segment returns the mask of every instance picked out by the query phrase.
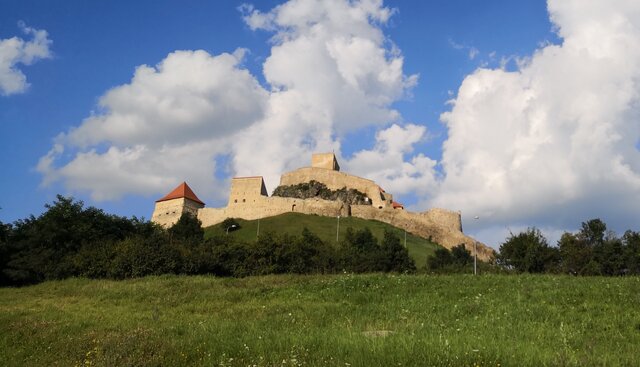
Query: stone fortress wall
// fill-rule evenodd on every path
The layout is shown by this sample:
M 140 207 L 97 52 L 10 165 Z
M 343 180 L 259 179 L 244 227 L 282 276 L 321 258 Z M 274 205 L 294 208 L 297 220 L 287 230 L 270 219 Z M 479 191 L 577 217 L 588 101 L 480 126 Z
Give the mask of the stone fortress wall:
M 238 177 L 232 179 L 228 205 L 223 208 L 204 208 L 200 204 L 184 198 L 166 201 L 157 201 L 152 220 L 165 226 L 169 226 L 176 222 L 183 212 L 197 213 L 197 217 L 205 227 L 217 224 L 228 218 L 240 218 L 248 220 L 254 220 L 292 212 L 336 217 L 341 216 L 352 216 L 364 219 L 381 221 L 403 229 L 410 233 L 433 241 L 449 249 L 463 243 L 467 249 L 473 253 L 474 242 L 478 244 L 478 258 L 488 260 L 494 256 L 493 250 L 462 233 L 461 217 L 460 213 L 444 209 L 435 208 L 419 213 L 405 211 L 401 206 L 394 204 L 392 195 L 385 192 L 374 181 L 340 172 L 340 168 L 333 153 L 312 155 L 312 167 L 304 167 L 282 175 L 280 185 L 294 185 L 314 180 L 322 183 L 332 190 L 345 188 L 355 189 L 367 195 L 372 205 L 351 205 L 338 201 L 330 201 L 317 198 L 305 199 L 282 197 L 269 197 L 262 176 L 248 177 Z
M 152 216 L 151 221 L 166 227 L 170 227 L 177 222 L 183 213 L 187 212 L 195 216 L 198 216 L 204 205 L 185 198 L 177 198 L 170 200 L 157 202 Z
M 280 185 L 286 186 L 309 182 L 313 180 L 320 182 L 326 185 L 328 189 L 334 190 L 338 190 L 345 187 L 355 189 L 365 194 L 372 202 L 372 206 L 379 208 L 386 208 L 392 206 L 393 196 L 383 191 L 374 181 L 336 171 L 314 167 L 304 167 L 291 172 L 286 173 L 281 176 Z

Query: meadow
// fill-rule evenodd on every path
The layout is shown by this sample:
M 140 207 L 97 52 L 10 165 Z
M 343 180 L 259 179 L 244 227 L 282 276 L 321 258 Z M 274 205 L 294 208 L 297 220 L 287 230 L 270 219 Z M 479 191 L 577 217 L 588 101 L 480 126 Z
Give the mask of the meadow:
M 49 282 L 22 288 L 0 288 L 0 366 L 378 366 L 630 366 L 639 364 L 640 335 L 640 277 L 589 277 L 513 275 L 445 275 L 341 274 L 304 276 L 285 275 L 241 278 L 219 278 L 204 276 L 159 276 L 120 281 L 76 279 Z

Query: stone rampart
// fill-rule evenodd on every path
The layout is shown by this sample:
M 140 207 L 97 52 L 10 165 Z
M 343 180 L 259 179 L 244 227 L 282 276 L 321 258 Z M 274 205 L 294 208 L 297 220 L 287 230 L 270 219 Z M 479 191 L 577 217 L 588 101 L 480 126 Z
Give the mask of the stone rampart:
M 160 202 L 156 202 L 155 208 L 152 217 L 151 221 L 159 224 L 165 227 L 169 227 L 176 223 L 184 212 L 187 212 L 195 216 L 198 215 L 198 211 L 204 206 L 185 198 L 179 198 Z
M 427 213 L 414 213 L 401 210 L 396 210 L 387 208 L 381 209 L 374 208 L 366 205 L 351 205 L 351 214 L 352 216 L 368 220 L 376 220 L 393 225 L 415 235 L 428 239 L 448 249 L 450 249 L 460 244 L 464 244 L 466 249 L 473 253 L 475 239 L 465 235 L 459 230 L 450 226 L 444 226 L 439 223 L 433 221 Z M 482 260 L 489 260 L 494 258 L 494 250 L 483 244 L 477 241 L 478 258 Z
M 307 183 L 313 180 L 323 183 L 331 190 L 338 190 L 345 187 L 355 189 L 367 195 L 372 201 L 372 206 L 377 208 L 381 207 L 385 208 L 391 206 L 393 200 L 392 195 L 381 192 L 379 187 L 374 181 L 351 175 L 342 172 L 320 168 L 310 167 L 305 167 L 281 175 L 280 186 L 286 186 Z
M 241 218 L 247 220 L 254 220 L 278 215 L 290 212 L 296 212 L 306 214 L 313 214 L 325 216 L 347 216 L 349 208 L 344 203 L 337 201 L 329 201 L 321 199 L 305 199 L 274 197 L 264 197 L 247 203 L 239 203 L 222 208 L 204 208 L 198 211 L 198 218 L 204 227 L 214 225 L 221 222 L 227 218 Z
M 423 212 L 417 214 L 425 217 L 429 221 L 438 225 L 442 226 L 451 230 L 456 231 L 462 232 L 461 216 L 459 212 L 452 211 L 445 209 L 437 208 L 433 208 Z

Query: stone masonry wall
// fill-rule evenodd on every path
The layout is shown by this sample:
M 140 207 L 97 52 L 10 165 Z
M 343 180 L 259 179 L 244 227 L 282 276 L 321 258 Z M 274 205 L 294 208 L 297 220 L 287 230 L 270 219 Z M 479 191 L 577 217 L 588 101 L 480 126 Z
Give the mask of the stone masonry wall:
M 444 247 L 449 249 L 460 244 L 464 244 L 466 249 L 470 251 L 473 256 L 475 239 L 465 235 L 460 231 L 450 226 L 444 226 L 431 220 L 429 215 L 425 215 L 425 213 L 414 213 L 401 210 L 396 210 L 387 208 L 383 209 L 372 208 L 371 206 L 359 205 L 351 205 L 351 216 L 369 220 L 376 220 L 393 225 L 415 235 L 425 238 L 430 239 Z M 491 260 L 494 256 L 494 251 L 484 244 L 477 242 L 477 255 L 480 260 Z
M 333 153 L 317 153 L 312 155 L 312 167 L 321 168 L 338 171 L 341 170 Z
M 179 199 L 165 200 L 167 201 L 156 202 L 151 221 L 159 224 L 165 227 L 169 227 L 176 223 L 184 212 L 188 212 L 195 216 L 198 215 L 198 211 L 204 206 L 186 198 L 177 198 Z
M 281 175 L 280 186 L 286 186 L 309 182 L 313 180 L 323 183 L 331 190 L 337 190 L 345 187 L 355 189 L 366 194 L 372 201 L 372 206 L 376 208 L 381 207 L 385 208 L 391 206 L 393 198 L 391 194 L 386 193 L 382 194 L 379 187 L 374 181 L 351 175 L 341 172 L 321 168 L 309 167 L 305 167 Z
M 258 176 L 254 177 L 241 177 L 233 178 L 232 180 L 228 204 L 230 206 L 251 202 L 255 203 L 255 202 L 267 197 L 267 194 L 262 177 Z
M 349 207 L 338 201 L 329 201 L 321 199 L 304 199 L 273 197 L 263 197 L 255 201 L 240 203 L 223 208 L 204 208 L 198 211 L 198 218 L 202 223 L 203 227 L 214 225 L 221 222 L 227 218 L 240 218 L 248 220 L 254 220 L 278 215 L 290 212 L 296 212 L 306 214 L 315 214 L 325 216 L 347 216 Z
M 461 216 L 459 212 L 456 212 L 445 209 L 437 208 L 433 208 L 421 213 L 415 213 L 425 217 L 427 221 L 430 221 L 434 223 L 450 229 L 456 231 L 462 232 Z

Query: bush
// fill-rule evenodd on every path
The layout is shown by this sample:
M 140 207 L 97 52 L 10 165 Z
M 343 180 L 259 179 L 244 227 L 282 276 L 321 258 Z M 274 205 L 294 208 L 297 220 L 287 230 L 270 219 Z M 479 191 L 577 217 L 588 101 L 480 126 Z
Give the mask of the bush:
M 222 222 L 219 224 L 220 228 L 227 233 L 230 232 L 240 229 L 240 225 L 236 219 L 232 218 L 227 218 Z

